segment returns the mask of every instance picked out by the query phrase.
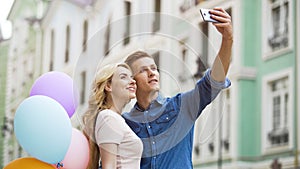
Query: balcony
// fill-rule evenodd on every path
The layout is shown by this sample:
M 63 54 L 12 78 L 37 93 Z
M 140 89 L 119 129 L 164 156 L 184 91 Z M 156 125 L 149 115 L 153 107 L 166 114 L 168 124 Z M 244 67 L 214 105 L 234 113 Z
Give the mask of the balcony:
M 284 128 L 275 130 L 274 129 L 270 132 L 268 134 L 268 140 L 270 141 L 271 145 L 284 145 L 288 144 L 289 140 L 289 133 L 287 128 Z

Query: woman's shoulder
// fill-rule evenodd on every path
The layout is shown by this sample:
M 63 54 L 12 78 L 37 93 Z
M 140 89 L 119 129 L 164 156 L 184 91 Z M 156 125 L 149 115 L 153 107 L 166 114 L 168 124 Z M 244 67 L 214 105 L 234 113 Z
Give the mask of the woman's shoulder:
M 115 113 L 111 110 L 109 109 L 106 109 L 102 110 L 98 113 L 104 115 L 104 114 L 108 114 Z
M 98 115 L 98 118 L 110 118 L 118 120 L 121 120 L 119 119 L 123 120 L 123 118 L 117 113 L 109 109 L 104 109 L 106 110 L 101 110 Z

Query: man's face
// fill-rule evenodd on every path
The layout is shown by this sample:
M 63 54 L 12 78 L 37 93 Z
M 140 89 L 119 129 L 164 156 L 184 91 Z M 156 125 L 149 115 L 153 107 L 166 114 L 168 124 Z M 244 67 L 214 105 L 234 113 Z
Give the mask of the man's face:
M 143 92 L 147 93 L 154 92 L 158 91 L 160 89 L 159 82 L 159 75 L 157 67 L 153 59 L 148 57 L 143 57 L 133 62 L 132 67 L 133 74 L 136 81 L 137 87 L 137 92 Z

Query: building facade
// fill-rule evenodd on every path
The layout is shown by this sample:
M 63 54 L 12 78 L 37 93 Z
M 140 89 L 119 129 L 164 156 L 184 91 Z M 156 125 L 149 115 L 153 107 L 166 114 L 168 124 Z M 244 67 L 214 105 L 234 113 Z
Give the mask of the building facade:
M 6 65 L 7 61 L 7 56 L 6 54 L 8 50 L 8 45 L 7 41 L 3 41 L 5 40 L 0 38 L 0 60 L 1 60 L 0 65 L 0 92 L 1 90 L 0 97 L 0 128 L 1 132 L 0 139 L 0 168 L 2 167 L 4 154 L 3 152 L 4 148 L 4 136 L 6 131 L 6 127 L 5 122 L 6 122 L 5 113 L 5 108 L 6 82 L 6 73 L 7 69 Z M 0 37 L 1 35 L 1 29 L 0 31 Z
M 295 31 L 297 36 L 296 45 L 296 65 L 297 71 L 296 75 L 297 83 L 296 87 L 300 84 L 300 76 L 299 78 L 300 72 L 300 49 L 300 34 L 298 30 L 299 30 L 300 26 L 300 20 L 299 22 L 300 16 L 300 5 L 299 1 L 296 1 L 296 22 L 297 26 L 296 27 L 296 31 Z M 297 115 L 295 119 L 296 119 L 296 132 L 294 133 L 299 133 L 300 127 L 300 91 L 299 87 L 297 87 L 296 88 L 297 93 L 296 102 L 297 100 L 296 105 Z M 296 162 L 295 162 L 299 167 L 300 162 L 299 158 L 300 154 L 300 134 L 296 134 L 298 135 L 296 145 L 297 149 L 296 156 Z
M 40 75 L 41 64 L 41 35 L 39 27 L 39 21 L 42 15 L 41 13 L 43 9 L 42 1 L 33 1 L 29 0 L 21 1 L 18 0 L 14 2 L 10 12 L 8 18 L 12 23 L 12 36 L 8 42 L 8 49 L 6 54 L 7 58 L 6 81 L 5 106 L 5 121 L 3 133 L 4 137 L 3 150 L 2 152 L 3 158 L 2 158 L 4 166 L 13 160 L 19 157 L 27 156 L 26 152 L 24 152 L 16 140 L 13 130 L 13 120 L 15 112 L 18 106 L 23 100 L 29 96 L 31 87 L 35 79 Z
M 236 45 L 234 47 L 240 48 L 233 51 L 238 52 L 233 59 L 233 65 L 231 74 L 237 88 L 231 88 L 233 101 L 229 113 L 235 116 L 230 118 L 230 124 L 232 128 L 235 128 L 230 146 L 233 150 L 229 157 L 224 154 L 220 155 L 218 160 L 204 162 L 200 163 L 200 168 L 296 168 L 299 164 L 299 149 L 297 145 L 299 136 L 297 130 L 299 127 L 297 106 L 298 98 L 296 93 L 298 84 L 297 80 L 298 76 L 296 71 L 299 65 L 297 62 L 297 39 L 296 35 L 299 29 L 296 21 L 299 16 L 299 2 L 291 0 L 277 0 L 247 1 L 245 0 L 234 3 L 239 9 L 239 15 L 231 15 L 238 18 L 233 20 L 235 35 L 239 37 L 235 40 Z M 227 147 L 222 142 L 218 144 Z M 234 22 L 238 22 L 237 26 Z

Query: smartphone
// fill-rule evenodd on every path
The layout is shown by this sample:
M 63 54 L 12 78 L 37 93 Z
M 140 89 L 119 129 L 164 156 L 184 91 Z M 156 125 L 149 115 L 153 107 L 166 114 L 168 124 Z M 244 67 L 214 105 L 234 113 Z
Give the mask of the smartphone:
M 202 17 L 204 21 L 209 22 L 213 22 L 217 23 L 220 22 L 216 20 L 211 18 L 211 14 L 209 13 L 210 9 L 200 9 L 200 12 Z

